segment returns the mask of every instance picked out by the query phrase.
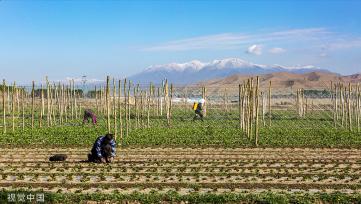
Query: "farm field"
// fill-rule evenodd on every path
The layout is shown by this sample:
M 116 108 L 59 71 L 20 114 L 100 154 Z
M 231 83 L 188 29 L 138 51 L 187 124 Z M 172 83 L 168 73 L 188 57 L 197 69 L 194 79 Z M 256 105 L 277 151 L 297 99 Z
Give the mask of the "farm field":
M 216 1 L 212 0 L 194 1 L 189 0 L 125 1 L 0 1 L 0 204 L 208 204 L 361 204 L 361 11 L 361 1 Z
M 31 88 L 31 92 L 13 87 L 2 92 L 2 116 L 0 144 L 0 201 L 8 201 L 8 196 L 18 193 L 43 192 L 48 203 L 124 202 L 157 203 L 161 202 L 220 203 L 234 202 L 263 203 L 361 203 L 361 122 L 361 96 L 359 88 L 344 93 L 338 84 L 334 91 L 297 89 L 295 94 L 272 94 L 271 87 L 260 92 L 260 88 L 252 79 L 231 94 L 212 91 L 206 96 L 206 87 L 194 87 L 185 94 L 181 88 L 176 89 L 167 83 L 157 88 L 151 85 L 142 89 L 135 85 L 132 95 L 130 86 L 117 94 L 114 81 L 112 91 L 107 77 L 107 85 L 85 95 L 73 86 L 69 90 L 60 85 L 43 89 Z M 95 164 L 86 162 L 87 156 L 96 138 L 109 132 L 116 134 L 117 154 L 114 164 Z M 207 98 L 203 111 L 205 120 L 193 119 L 195 115 L 190 98 Z M 96 114 L 97 124 L 83 123 L 83 113 L 89 108 Z M 64 162 L 48 162 L 49 157 L 55 154 L 66 154 L 69 158 Z
M 118 149 L 118 156 L 114 163 L 108 165 L 84 163 L 88 148 L 9 148 L 3 147 L 0 151 L 0 164 L 1 178 L 0 185 L 3 192 L 26 191 L 46 192 L 45 199 L 57 203 L 76 202 L 82 199 L 84 203 L 88 201 L 106 200 L 114 202 L 120 198 L 130 201 L 146 202 L 187 200 L 191 202 L 205 202 L 211 198 L 212 202 L 241 201 L 259 201 L 285 203 L 297 199 L 301 202 L 311 202 L 319 201 L 332 202 L 333 198 L 341 202 L 360 202 L 361 184 L 361 150 L 357 149 L 317 148 L 134 148 L 134 147 Z M 65 163 L 52 163 L 48 162 L 48 156 L 55 153 L 66 153 L 69 157 Z

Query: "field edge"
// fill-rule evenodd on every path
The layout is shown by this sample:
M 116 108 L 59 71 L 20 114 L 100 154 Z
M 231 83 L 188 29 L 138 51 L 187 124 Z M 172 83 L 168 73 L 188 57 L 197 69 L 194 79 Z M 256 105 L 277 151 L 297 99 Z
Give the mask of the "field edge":
M 44 193 L 46 203 L 106 203 L 112 203 L 116 202 L 127 203 L 201 203 L 231 203 L 235 202 L 256 203 L 280 203 L 278 204 L 287 203 L 361 203 L 361 194 L 347 194 L 339 192 L 329 193 L 289 193 L 271 192 L 249 193 L 228 193 L 218 194 L 208 193 L 206 194 L 197 192 L 185 195 L 181 195 L 175 191 L 170 191 L 166 193 L 159 193 L 155 191 L 151 191 L 150 193 L 142 193 L 134 192 L 130 194 L 123 194 L 116 192 L 110 194 L 94 193 L 90 194 L 74 193 L 65 193 L 67 194 L 37 191 L 21 190 L 21 189 L 13 191 L 2 189 L 0 192 L 0 202 L 4 203 L 8 202 L 8 195 L 11 193 Z

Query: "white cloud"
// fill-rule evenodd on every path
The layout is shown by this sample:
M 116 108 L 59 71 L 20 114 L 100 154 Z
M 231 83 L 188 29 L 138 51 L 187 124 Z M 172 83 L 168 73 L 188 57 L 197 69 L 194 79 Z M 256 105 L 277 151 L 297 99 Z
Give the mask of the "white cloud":
M 338 39 L 334 40 L 328 44 L 327 48 L 331 50 L 342 49 L 346 49 L 350 48 L 361 47 L 361 36 L 360 38 L 346 39 Z
M 327 40 L 327 42 L 320 45 L 317 45 L 316 48 L 320 48 L 321 50 L 319 57 L 325 57 L 329 56 L 329 53 L 334 51 L 341 50 L 359 48 L 361 48 L 361 37 L 353 37 L 347 36 L 349 37 L 340 37 Z
M 306 28 L 304 29 L 293 29 L 282 31 L 270 33 L 270 36 L 311 36 L 309 35 L 313 36 L 321 34 L 328 34 L 332 33 L 328 31 L 324 28 Z
M 327 53 L 323 53 L 325 52 L 319 54 L 321 55 L 318 56 L 323 57 L 327 57 L 328 56 Z
M 248 36 L 241 34 L 224 33 L 222 34 L 203 36 L 172 41 L 158 45 L 150 47 L 144 48 L 143 51 L 180 51 L 187 50 L 206 49 L 211 48 L 226 49 L 233 48 L 241 43 L 245 40 L 249 38 Z
M 255 45 L 257 44 L 253 45 L 252 45 L 249 47 L 248 48 L 246 52 L 250 54 L 261 55 L 262 53 L 262 46 L 260 45 Z
M 289 46 L 299 47 L 303 45 L 312 45 L 312 47 L 320 47 L 325 43 L 329 44 L 326 51 L 345 49 L 349 49 L 361 47 L 361 37 L 357 36 L 345 36 L 341 33 L 330 32 L 325 28 L 305 28 L 303 29 L 294 29 L 284 30 L 259 34 L 255 33 L 251 34 L 239 33 L 224 33 L 212 35 L 208 35 L 182 39 L 170 41 L 142 48 L 141 51 L 177 51 L 200 50 L 208 50 L 215 49 L 213 50 L 230 49 L 240 49 L 247 44 L 256 45 L 260 44 L 267 45 L 267 43 L 276 43 Z M 282 48 L 274 48 L 268 51 L 274 54 L 278 54 L 286 51 Z M 247 53 L 261 54 L 262 51 L 255 46 L 255 50 Z
M 242 47 L 242 45 L 249 44 L 255 44 L 279 41 L 280 42 L 290 41 L 297 42 L 301 39 L 317 39 L 324 35 L 331 34 L 324 28 L 305 28 L 303 29 L 297 29 L 285 30 L 277 32 L 273 32 L 261 34 L 228 33 L 224 33 L 213 35 L 200 36 L 196 37 L 177 40 L 167 42 L 156 45 L 143 48 L 142 51 L 184 51 L 188 50 L 211 49 L 238 49 Z
M 269 52 L 273 54 L 277 54 L 284 53 L 286 50 L 282 48 L 278 47 L 276 47 L 269 50 Z

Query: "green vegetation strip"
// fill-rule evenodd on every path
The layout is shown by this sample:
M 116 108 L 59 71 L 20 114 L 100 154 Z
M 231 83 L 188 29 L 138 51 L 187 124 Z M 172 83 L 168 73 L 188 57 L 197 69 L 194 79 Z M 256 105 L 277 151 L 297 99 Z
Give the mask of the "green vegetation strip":
M 165 118 L 151 118 L 151 127 L 134 129 L 134 120 L 132 120 L 132 128 L 128 136 L 120 143 L 124 146 L 139 147 L 240 147 L 255 147 L 253 139 L 249 140 L 239 126 L 238 111 L 233 111 L 232 116 L 224 118 L 218 118 L 217 114 L 210 112 L 204 122 L 198 121 L 192 122 L 193 113 L 186 115 L 181 112 L 175 112 L 172 115 L 172 127 L 167 127 Z M 272 128 L 260 126 L 260 135 L 258 143 L 260 147 L 341 147 L 346 148 L 353 147 L 357 148 L 361 147 L 361 132 L 357 132 L 356 130 L 350 131 L 346 128 L 334 129 L 331 111 L 321 115 L 316 112 L 309 113 L 307 117 L 303 119 L 297 118 L 296 113 L 287 111 L 273 111 Z M 102 135 L 107 132 L 107 126 L 105 120 L 99 119 L 99 124 L 95 127 L 91 125 L 82 125 L 80 120 L 69 120 L 67 125 L 62 126 L 44 127 L 31 129 L 28 123 L 24 131 L 18 127 L 14 133 L 8 132 L 0 138 L 0 145 L 23 146 L 34 145 L 40 147 L 57 147 L 65 145 L 69 147 L 89 147 L 99 135 Z
M 94 193 L 90 194 L 70 193 L 65 194 L 57 193 L 50 193 L 44 192 L 46 203 L 60 203 L 64 204 L 73 203 L 85 203 L 88 201 L 103 201 L 115 202 L 119 201 L 123 202 L 130 201 L 137 201 L 141 203 L 157 203 L 164 202 L 179 203 L 182 201 L 187 201 L 190 203 L 232 203 L 236 202 L 274 204 L 299 203 L 309 204 L 314 203 L 337 203 L 341 204 L 356 203 L 361 203 L 361 194 L 346 194 L 337 192 L 329 194 L 325 193 L 307 194 L 309 193 L 296 193 L 292 194 L 286 193 L 274 193 L 270 192 L 258 193 L 228 193 L 220 194 L 206 193 L 208 194 L 193 193 L 185 195 L 181 195 L 174 191 L 170 191 L 166 193 L 158 193 L 153 190 L 150 194 L 145 194 L 136 192 L 131 194 L 123 194 L 116 192 L 109 194 Z M 9 193 L 22 193 L 26 194 L 30 191 L 4 191 L 0 191 L 0 203 L 7 203 Z
M 325 184 L 315 183 L 300 183 L 296 184 L 274 183 L 247 183 L 243 182 L 233 183 L 196 183 L 198 184 L 190 183 L 180 183 L 176 182 L 172 183 L 159 182 L 155 183 L 156 182 L 143 183 L 139 182 L 117 183 L 113 182 L 101 183 L 61 183 L 57 182 L 52 183 L 44 182 L 13 182 L 9 183 L 0 183 L 0 187 L 16 187 L 14 188 L 23 187 L 34 188 L 38 187 L 51 188 L 55 188 L 60 186 L 66 188 L 84 188 L 95 187 L 107 189 L 112 188 L 133 188 L 137 187 L 148 188 L 155 188 L 162 189 L 166 187 L 182 188 L 192 188 L 196 190 L 200 188 L 222 188 L 233 189 L 237 188 L 246 189 L 253 189 L 257 188 L 266 189 L 274 188 L 279 189 L 300 189 L 304 190 L 313 189 L 347 189 L 356 190 L 361 189 L 361 184 L 335 184 L 329 183 Z

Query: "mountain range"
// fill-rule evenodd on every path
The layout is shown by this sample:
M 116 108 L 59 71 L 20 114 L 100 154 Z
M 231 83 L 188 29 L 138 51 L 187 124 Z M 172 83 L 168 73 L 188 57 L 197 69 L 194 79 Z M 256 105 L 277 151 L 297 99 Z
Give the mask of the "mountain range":
M 150 83 L 148 82 L 159 83 L 164 79 L 166 79 L 175 84 L 187 84 L 227 77 L 235 74 L 246 75 L 261 75 L 279 72 L 285 72 L 298 74 L 302 74 L 312 72 L 330 72 L 327 70 L 318 68 L 312 65 L 304 66 L 298 66 L 290 67 L 278 65 L 264 65 L 252 63 L 238 58 L 226 58 L 228 59 L 216 60 L 206 63 L 196 60 L 184 63 L 174 63 L 159 65 L 154 65 L 150 66 L 143 71 L 130 77 L 129 79 L 136 83 Z
M 268 74 L 259 75 L 261 87 L 268 87 L 269 81 L 272 81 L 272 87 L 277 89 L 290 88 L 320 89 L 330 88 L 331 81 L 335 83 L 340 82 L 346 84 L 350 83 L 355 84 L 361 82 L 361 74 L 356 74 L 344 76 L 335 73 L 327 72 L 310 72 L 301 74 L 301 73 L 277 72 Z M 198 83 L 204 85 L 208 87 L 237 87 L 238 84 L 242 84 L 251 77 L 255 78 L 255 75 L 240 75 L 236 74 L 236 75 L 229 76 L 224 78 L 209 80 Z

